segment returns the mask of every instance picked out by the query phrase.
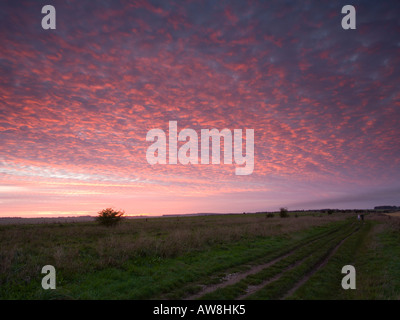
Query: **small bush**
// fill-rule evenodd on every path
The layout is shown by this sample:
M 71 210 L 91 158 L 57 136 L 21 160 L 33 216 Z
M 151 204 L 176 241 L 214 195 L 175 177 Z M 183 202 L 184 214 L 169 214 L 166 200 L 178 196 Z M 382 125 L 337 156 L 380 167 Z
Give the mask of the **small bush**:
M 274 217 L 274 213 L 271 212 L 266 214 L 266 218 L 273 218 Z
M 110 226 L 114 226 L 119 222 L 121 221 L 122 217 L 125 213 L 124 211 L 117 211 L 111 208 L 106 208 L 108 209 L 104 209 L 97 214 L 99 215 L 96 219 L 96 221 L 100 223 L 101 225 Z
M 289 217 L 288 209 L 286 208 L 280 208 L 280 216 L 281 218 L 285 218 Z

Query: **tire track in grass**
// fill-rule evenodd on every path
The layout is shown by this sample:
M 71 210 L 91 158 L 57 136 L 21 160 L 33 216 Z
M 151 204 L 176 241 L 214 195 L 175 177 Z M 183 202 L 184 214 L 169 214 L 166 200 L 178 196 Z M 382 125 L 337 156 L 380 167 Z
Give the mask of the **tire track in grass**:
M 329 253 L 341 244 L 346 239 L 359 229 L 357 227 L 354 231 L 353 229 L 349 235 L 347 231 L 343 239 L 341 236 L 334 238 L 337 241 L 338 238 L 342 238 L 337 245 L 335 245 L 329 249 L 329 244 L 330 240 L 321 247 L 324 252 L 324 247 L 328 247 L 327 252 L 322 254 L 320 259 L 319 259 L 314 263 L 312 263 L 314 252 L 306 255 L 301 260 L 297 261 L 286 268 L 281 272 L 273 277 L 268 279 L 264 281 L 258 285 L 253 287 L 249 287 L 246 293 L 237 299 L 245 299 L 251 297 L 251 296 L 256 297 L 261 294 L 261 297 L 269 299 L 273 298 L 275 295 L 279 297 L 280 296 L 279 289 L 280 286 L 275 285 L 275 289 L 270 285 L 277 281 L 278 285 L 280 280 L 281 284 L 285 283 L 281 281 L 289 281 L 290 277 L 296 277 L 296 268 L 307 268 L 307 263 L 311 262 L 311 266 L 312 270 L 319 265 L 320 261 L 329 256 Z M 265 296 L 265 293 L 260 292 L 267 290 L 271 291 L 272 288 L 274 290 Z M 282 279 L 286 278 L 286 280 Z
M 309 253 L 311 254 L 306 254 L 303 258 L 293 263 L 287 267 L 283 269 L 283 271 L 266 280 L 261 283 L 256 285 L 252 285 L 248 286 L 248 287 L 245 294 L 241 295 L 238 299 L 239 300 L 245 299 L 263 288 L 278 280 L 287 272 L 295 268 L 301 264 L 310 257 L 313 253 Z
M 253 294 L 261 289 L 266 286 L 276 281 L 285 273 L 296 267 L 302 263 L 309 256 L 307 256 L 302 259 L 292 264 L 288 267 L 283 270 L 282 272 L 277 274 L 271 278 L 257 285 L 252 285 L 248 286 L 248 287 L 245 294 L 237 298 L 238 300 L 242 300 Z
M 277 257 L 269 262 L 264 264 L 258 265 L 244 272 L 230 275 L 224 278 L 226 280 L 220 283 L 207 286 L 197 293 L 185 299 L 187 300 L 194 300 L 199 298 L 206 294 L 210 293 L 216 290 L 236 283 L 250 275 L 255 274 L 266 268 L 271 266 L 294 253 L 298 249 L 295 249 L 282 256 Z
M 184 298 L 184 300 L 194 300 L 214 291 L 228 286 L 233 285 L 251 275 L 256 274 L 265 269 L 292 255 L 300 249 L 317 241 L 327 237 L 339 231 L 341 229 L 336 227 L 332 230 L 329 230 L 317 236 L 312 237 L 312 239 L 301 244 L 295 246 L 288 252 L 281 255 L 266 263 L 255 266 L 246 271 L 240 273 L 232 274 L 227 277 L 223 278 L 223 281 L 219 283 L 205 286 L 199 292 L 188 297 Z
M 286 299 L 292 295 L 293 295 L 295 291 L 307 282 L 311 276 L 315 274 L 315 273 L 326 265 L 330 259 L 337 251 L 344 242 L 351 236 L 356 232 L 360 230 L 360 228 L 357 228 L 357 229 L 343 239 L 332 249 L 327 253 L 325 257 L 320 260 L 313 268 L 312 270 L 311 270 L 299 281 L 282 297 L 282 299 Z

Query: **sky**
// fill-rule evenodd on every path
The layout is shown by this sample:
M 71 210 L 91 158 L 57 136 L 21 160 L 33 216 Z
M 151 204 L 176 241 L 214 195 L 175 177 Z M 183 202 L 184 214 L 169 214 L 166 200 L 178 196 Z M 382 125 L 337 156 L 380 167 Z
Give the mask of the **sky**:
M 381 205 L 400 205 L 400 1 L 368 1 L 289 1 L 217 0 L 161 1 L 85 0 L 42 1 L 2 0 L 0 8 L 0 217 L 22 217 L 96 215 L 98 211 L 110 207 L 123 210 L 129 215 L 153 215 L 212 212 L 217 213 L 275 211 L 282 207 L 290 209 L 345 208 L 370 208 Z M 235 175 L 236 163 L 199 164 L 149 164 L 145 154 L 153 142 L 145 140 L 151 129 L 164 130 L 168 143 L 169 121 L 177 121 L 177 131 L 192 129 L 200 136 L 201 129 L 243 130 L 243 156 L 245 152 L 245 129 L 254 129 L 254 171 L 247 175 Z M 350 4 L 356 8 L 356 29 L 342 29 L 342 7 Z M 56 11 L 56 29 L 42 29 L 43 5 L 53 5 Z M 178 142 L 178 149 L 186 142 Z

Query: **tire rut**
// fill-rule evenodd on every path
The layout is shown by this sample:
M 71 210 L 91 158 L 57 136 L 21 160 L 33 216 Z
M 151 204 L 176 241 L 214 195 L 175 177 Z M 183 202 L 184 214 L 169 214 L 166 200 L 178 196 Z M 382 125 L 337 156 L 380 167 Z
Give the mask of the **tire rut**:
M 199 298 L 204 295 L 212 292 L 216 290 L 236 283 L 250 275 L 257 273 L 266 268 L 271 266 L 294 253 L 298 249 L 294 249 L 294 250 L 282 256 L 276 258 L 267 263 L 260 265 L 255 266 L 247 271 L 241 273 L 231 274 L 225 277 L 226 280 L 220 283 L 208 286 L 204 288 L 200 292 L 189 297 L 184 300 L 193 300 Z
M 197 293 L 182 299 L 185 300 L 194 300 L 199 298 L 218 289 L 223 288 L 227 286 L 235 284 L 250 275 L 256 274 L 264 269 L 269 267 L 286 258 L 292 255 L 298 250 L 303 247 L 313 243 L 317 241 L 334 233 L 338 232 L 339 229 L 334 229 L 327 232 L 321 235 L 316 238 L 299 245 L 295 246 L 292 250 L 284 254 L 279 256 L 268 262 L 263 264 L 257 265 L 244 272 L 231 274 L 228 275 L 223 278 L 222 282 L 215 284 L 205 286 Z M 288 268 L 294 268 L 299 263 L 297 262 Z
M 287 272 L 301 264 L 303 261 L 309 257 L 309 255 L 287 267 L 282 272 L 263 282 L 257 285 L 247 287 L 246 294 L 243 295 L 238 297 L 237 300 L 241 300 L 245 299 L 251 295 L 258 291 L 264 287 L 278 280 L 283 274 Z
M 359 228 L 358 228 L 352 232 L 340 241 L 335 247 L 328 251 L 328 252 L 304 277 L 300 280 L 281 298 L 282 300 L 286 299 L 292 295 L 293 295 L 295 291 L 308 281 L 312 275 L 313 275 L 319 270 L 323 268 L 346 240 L 355 233 L 359 231 L 361 229 Z
M 278 280 L 287 272 L 293 269 L 301 264 L 308 258 L 313 255 L 310 253 L 298 261 L 294 263 L 287 267 L 281 272 L 272 277 L 257 285 L 251 286 L 248 287 L 245 294 L 237 298 L 237 300 L 241 300 L 245 299 L 263 288 L 272 283 Z M 345 236 L 335 247 L 331 249 L 332 251 L 332 255 L 333 255 L 341 244 L 349 237 L 355 232 L 359 230 L 357 229 L 352 231 L 349 235 Z M 329 254 L 330 250 L 328 250 L 328 256 Z

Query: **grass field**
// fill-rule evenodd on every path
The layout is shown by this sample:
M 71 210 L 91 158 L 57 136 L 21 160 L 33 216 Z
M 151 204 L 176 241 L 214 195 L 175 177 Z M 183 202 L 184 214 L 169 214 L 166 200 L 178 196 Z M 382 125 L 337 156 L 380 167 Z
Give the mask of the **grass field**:
M 263 214 L 227 215 L 156 218 L 126 220 L 116 227 L 106 228 L 93 222 L 71 223 L 0 225 L 0 299 L 400 299 L 400 218 L 369 214 L 362 224 L 353 214 L 336 213 L 331 215 L 323 214 L 268 218 Z M 341 288 L 342 267 L 349 264 L 356 267 L 357 290 L 345 290 Z M 45 265 L 55 266 L 57 289 L 44 291 L 41 286 L 41 268 Z

